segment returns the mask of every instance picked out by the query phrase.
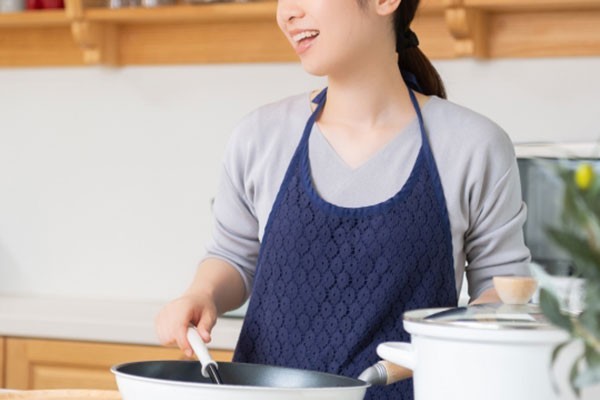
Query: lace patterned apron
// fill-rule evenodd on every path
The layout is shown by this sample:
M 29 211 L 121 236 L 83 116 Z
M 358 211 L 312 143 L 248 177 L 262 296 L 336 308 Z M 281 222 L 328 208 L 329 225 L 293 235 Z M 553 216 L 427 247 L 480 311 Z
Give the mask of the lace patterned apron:
M 291 161 L 269 217 L 260 250 L 252 294 L 234 357 L 234 361 L 274 365 L 328 372 L 356 378 L 364 369 L 379 361 L 375 346 L 384 341 L 409 341 L 409 336 L 403 328 L 403 313 L 411 309 L 457 306 L 450 225 L 441 182 L 425 130 L 420 108 L 413 91 L 409 89 L 411 100 L 419 120 L 422 144 L 408 180 L 394 196 L 379 204 L 356 208 L 339 207 L 322 199 L 313 186 L 309 165 L 308 144 L 313 125 L 326 101 L 326 88 L 313 100 L 318 106 L 306 123 L 303 135 Z M 412 378 L 386 387 L 371 387 L 365 399 L 413 399 Z

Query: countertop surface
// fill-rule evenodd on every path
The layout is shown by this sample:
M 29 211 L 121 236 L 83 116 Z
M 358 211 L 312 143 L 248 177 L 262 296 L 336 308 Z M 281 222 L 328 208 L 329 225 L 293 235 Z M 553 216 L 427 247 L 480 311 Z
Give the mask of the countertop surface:
M 165 303 L 105 300 L 12 296 L 0 296 L 0 336 L 77 340 L 135 344 L 160 345 L 154 329 L 154 318 Z M 242 323 L 242 318 L 220 317 L 212 333 L 212 341 L 208 344 L 208 348 L 231 350 L 235 347 Z

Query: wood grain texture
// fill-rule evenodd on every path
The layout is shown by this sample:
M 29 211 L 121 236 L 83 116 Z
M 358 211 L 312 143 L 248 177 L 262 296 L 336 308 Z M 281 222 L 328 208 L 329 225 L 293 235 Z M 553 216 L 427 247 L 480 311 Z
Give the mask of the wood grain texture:
M 585 11 L 556 11 L 554 12 L 534 12 L 519 14 L 500 14 L 490 17 L 489 54 L 491 58 L 524 57 L 588 56 L 600 55 L 600 13 L 592 13 Z
M 0 28 L 22 27 L 37 28 L 42 28 L 52 26 L 67 26 L 71 23 L 65 11 L 66 10 L 31 10 L 26 12 L 8 13 L 4 14 L 0 13 Z
M 514 11 L 539 10 L 573 10 L 596 9 L 600 9 L 600 1 L 596 0 L 462 0 L 463 6 L 486 9 L 489 10 Z
M 432 13 L 420 15 L 412 24 L 412 29 L 418 36 L 420 43 L 419 47 L 428 58 L 433 59 L 449 59 L 455 57 L 454 48 L 454 40 L 445 22 L 444 12 Z
M 99 7 L 99 0 L 67 0 L 67 10 L 35 11 L 0 15 L 0 66 L 107 65 L 139 65 L 278 62 L 297 61 L 297 57 L 277 26 L 275 19 L 277 2 L 273 0 L 242 3 L 224 3 L 193 5 L 177 5 L 153 8 L 108 9 Z M 418 34 L 423 52 L 432 59 L 466 57 L 493 58 L 600 55 L 600 0 L 423 0 L 412 28 Z
M 25 27 L 0 29 L 0 66 L 16 67 L 21 66 L 63 66 L 84 65 L 81 50 L 74 41 L 70 29 L 70 25 L 62 27 L 49 27 L 30 29 Z
M 184 22 L 207 23 L 255 21 L 269 21 L 275 24 L 275 19 L 277 3 L 273 1 L 266 2 L 236 3 L 217 3 L 198 5 L 178 5 L 149 8 L 124 8 L 120 9 L 92 8 L 84 12 L 83 18 L 92 21 L 107 21 L 119 23 L 163 23 Z
M 120 394 L 116 391 L 96 390 L 34 390 L 30 391 L 22 391 L 7 393 L 0 393 L 0 400 L 120 400 L 121 398 Z
M 5 339 L 2 337 L 0 337 L 0 388 L 4 388 L 5 386 L 5 355 Z
M 480 58 L 486 58 L 488 54 L 487 51 L 487 45 L 488 33 L 487 35 L 488 21 L 487 14 L 483 10 L 460 7 L 446 9 L 445 16 L 446 23 L 454 40 L 454 54 L 457 56 L 474 56 Z
M 247 62 L 298 61 L 296 56 L 287 40 L 279 30 L 274 21 L 257 21 L 253 22 L 225 22 L 205 24 L 185 23 L 176 23 L 156 25 L 151 24 L 119 25 L 118 55 L 119 63 L 125 65 L 158 64 L 236 63 Z
M 112 366 L 122 363 L 149 360 L 164 360 L 183 359 L 182 354 L 178 349 L 153 346 L 116 344 L 69 341 L 11 338 L 6 338 L 6 387 L 13 389 L 29 390 L 38 389 L 102 389 L 113 390 L 117 389 L 114 377 L 110 370 Z M 214 359 L 218 361 L 231 361 L 232 351 L 210 351 Z

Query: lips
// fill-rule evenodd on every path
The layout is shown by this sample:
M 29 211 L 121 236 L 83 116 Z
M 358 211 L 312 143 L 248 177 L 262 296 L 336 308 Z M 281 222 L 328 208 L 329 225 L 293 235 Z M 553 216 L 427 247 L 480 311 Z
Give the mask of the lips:
M 295 30 L 290 32 L 290 35 L 295 47 L 297 54 L 301 54 L 310 48 L 318 36 L 320 32 L 317 30 L 307 29 L 305 30 Z
M 293 34 L 292 37 L 293 40 L 298 43 L 303 40 L 306 39 L 310 38 L 315 37 L 319 34 L 319 31 L 315 30 L 304 30 Z

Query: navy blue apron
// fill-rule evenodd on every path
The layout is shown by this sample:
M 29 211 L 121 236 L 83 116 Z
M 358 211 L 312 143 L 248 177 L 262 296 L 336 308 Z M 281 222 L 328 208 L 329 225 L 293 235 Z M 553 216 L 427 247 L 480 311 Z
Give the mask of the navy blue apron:
M 409 341 L 410 337 L 403 328 L 402 316 L 405 311 L 420 308 L 457 306 L 450 225 L 442 186 L 426 134 L 420 108 L 413 92 L 409 90 L 412 103 L 418 116 L 422 143 L 417 159 L 406 183 L 393 197 L 379 204 L 357 208 L 340 207 L 324 201 L 314 189 L 310 172 L 308 146 L 310 133 L 326 99 L 326 89 L 313 100 L 318 106 L 307 122 L 303 135 L 291 161 L 269 217 L 260 251 L 251 299 L 234 356 L 234 361 L 274 365 L 334 373 L 356 378 L 365 369 L 378 361 L 376 346 L 385 341 Z M 365 399 L 413 399 L 412 378 L 386 387 L 371 387 Z

